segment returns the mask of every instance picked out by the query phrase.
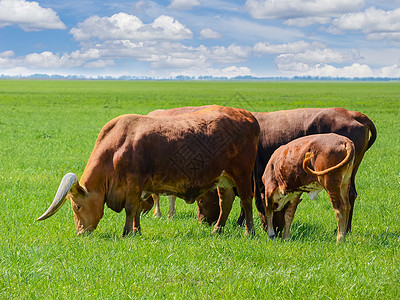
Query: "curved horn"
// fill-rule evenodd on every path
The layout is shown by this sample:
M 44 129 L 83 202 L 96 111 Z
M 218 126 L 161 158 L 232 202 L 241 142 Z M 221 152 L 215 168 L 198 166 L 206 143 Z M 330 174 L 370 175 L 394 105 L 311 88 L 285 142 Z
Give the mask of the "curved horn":
M 61 182 L 55 197 L 52 204 L 51 205 L 43 215 L 36 220 L 39 221 L 46 219 L 56 213 L 61 206 L 65 203 L 67 194 L 68 194 L 72 187 L 76 186 L 78 184 L 78 180 L 76 175 L 72 173 L 67 173 L 63 178 Z

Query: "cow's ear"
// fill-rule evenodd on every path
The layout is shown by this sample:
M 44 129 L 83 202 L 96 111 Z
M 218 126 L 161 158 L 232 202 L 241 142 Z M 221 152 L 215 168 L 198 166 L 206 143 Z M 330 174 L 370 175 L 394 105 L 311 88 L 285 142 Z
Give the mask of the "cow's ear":
M 79 184 L 74 185 L 71 189 L 70 193 L 74 196 L 87 196 L 88 192 L 86 188 L 78 183 Z

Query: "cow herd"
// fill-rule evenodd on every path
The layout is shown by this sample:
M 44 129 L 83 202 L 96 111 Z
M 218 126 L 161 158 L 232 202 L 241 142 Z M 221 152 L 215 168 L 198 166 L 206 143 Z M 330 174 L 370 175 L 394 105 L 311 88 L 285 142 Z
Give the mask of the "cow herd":
M 64 176 L 52 204 L 38 220 L 43 220 L 54 214 L 69 198 L 71 202 L 77 233 L 91 232 L 96 228 L 103 214 L 105 204 L 117 213 L 125 209 L 126 217 L 123 235 L 140 232 L 140 216 L 143 211 L 149 211 L 155 202 L 155 214 L 160 214 L 158 203 L 159 195 L 170 195 L 170 215 L 174 215 L 174 204 L 176 196 L 190 203 L 196 202 L 198 206 L 198 218 L 214 225 L 213 233 L 222 233 L 236 195 L 241 199 L 241 213 L 238 221 L 239 225 L 245 224 L 245 234 L 254 234 L 252 203 L 254 195 L 257 210 L 263 227 L 271 239 L 282 233 L 283 238 L 288 238 L 293 218 L 302 193 L 306 191 L 313 199 L 323 188 L 327 191 L 337 219 L 337 242 L 343 241 L 347 232 L 351 230 L 352 216 L 356 197 L 355 176 L 364 155 L 376 139 L 376 129 L 372 121 L 362 113 L 339 108 L 309 108 L 263 113 L 251 113 L 242 109 L 211 105 L 199 107 L 188 107 L 154 111 L 145 116 L 132 114 L 120 116 L 108 122 L 102 129 L 80 180 L 72 172 Z

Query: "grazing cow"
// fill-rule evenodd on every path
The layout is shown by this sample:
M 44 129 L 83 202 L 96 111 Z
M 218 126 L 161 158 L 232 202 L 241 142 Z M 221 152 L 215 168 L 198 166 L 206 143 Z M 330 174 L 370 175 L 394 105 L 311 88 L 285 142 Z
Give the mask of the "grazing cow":
M 117 213 L 125 208 L 126 218 L 123 234 L 140 232 L 140 207 L 141 199 L 151 193 L 176 195 L 189 203 L 193 203 L 199 196 L 217 187 L 220 200 L 220 215 L 212 233 L 220 232 L 224 226 L 232 206 L 233 198 L 232 187 L 236 186 L 242 205 L 245 209 L 246 233 L 253 232 L 251 175 L 257 152 L 259 133 L 259 126 L 252 114 L 244 110 L 218 106 L 210 106 L 195 112 L 173 117 L 155 117 L 136 115 L 123 115 L 108 122 L 101 131 L 80 181 L 75 174 L 70 173 L 64 176 L 54 200 L 48 209 L 38 220 L 43 220 L 54 214 L 64 203 L 68 197 L 71 201 L 77 233 L 90 232 L 96 228 L 103 214 L 105 204 Z
M 318 193 L 323 189 L 327 191 L 336 215 L 338 229 L 337 234 L 337 242 L 344 241 L 350 210 L 349 192 L 355 157 L 355 148 L 353 142 L 346 137 L 331 133 L 329 134 L 319 134 L 302 137 L 294 140 L 278 148 L 273 154 L 269 160 L 262 177 L 265 189 L 265 215 L 268 234 L 271 239 L 275 238 L 275 232 L 273 226 L 274 211 L 280 211 L 288 203 L 297 203 L 303 191 L 309 193 L 311 198 L 315 199 Z M 285 230 L 282 238 L 289 238 L 290 229 L 295 211 L 295 209 L 287 209 L 284 214 Z
M 256 187 L 263 193 L 263 184 L 261 179 L 266 166 L 273 152 L 279 147 L 297 138 L 313 134 L 324 133 L 334 133 L 345 136 L 352 140 L 355 146 L 355 160 L 352 174 L 351 175 L 351 183 L 349 192 L 350 210 L 348 221 L 347 231 L 351 231 L 351 225 L 354 203 L 357 196 L 355 184 L 355 178 L 357 171 L 366 151 L 372 146 L 376 139 L 377 133 L 374 123 L 365 115 L 359 112 L 351 111 L 341 108 L 305 108 L 299 109 L 262 113 L 253 113 L 259 123 L 261 132 L 259 141 L 257 158 L 254 170 Z M 289 204 L 280 211 L 274 214 L 274 229 L 279 233 L 283 231 L 284 225 L 284 215 L 286 209 L 295 209 L 295 207 L 288 208 Z M 265 230 L 266 226 L 264 213 L 265 209 L 261 197 L 257 197 L 258 193 L 255 193 L 256 197 L 256 206 Z M 208 211 L 214 211 L 219 209 L 214 200 L 203 204 L 208 206 Z M 240 226 L 244 220 L 243 210 L 238 220 Z M 215 217 L 205 215 L 210 223 L 215 222 Z

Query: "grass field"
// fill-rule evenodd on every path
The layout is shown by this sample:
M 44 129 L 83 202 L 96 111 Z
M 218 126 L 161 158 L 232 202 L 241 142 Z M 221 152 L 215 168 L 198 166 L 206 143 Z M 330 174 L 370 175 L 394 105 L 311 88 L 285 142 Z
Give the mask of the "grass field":
M 174 82 L 74 81 L 43 81 L 1 80 L 0 88 L 0 299 L 267 299 L 309 298 L 328 299 L 395 299 L 400 297 L 400 83 L 338 82 Z M 150 214 L 141 217 L 142 235 L 122 238 L 125 213 L 118 214 L 107 208 L 98 228 L 90 235 L 77 238 L 70 205 L 64 205 L 56 215 L 42 222 L 35 221 L 47 208 L 52 201 L 62 177 L 69 171 L 81 175 L 95 143 L 97 135 L 104 124 L 112 118 L 125 113 L 146 114 L 153 109 L 216 104 L 245 108 L 254 111 L 270 111 L 303 107 L 327 107 L 338 106 L 365 113 L 375 122 L 379 138 L 365 156 L 357 176 L 358 197 L 355 206 L 352 231 L 344 244 L 336 245 L 335 234 L 336 222 L 331 205 L 325 191 L 315 202 L 307 198 L 299 205 L 292 228 L 291 239 L 286 242 L 279 240 L 269 241 L 255 213 L 256 236 L 251 238 L 243 236 L 244 229 L 235 227 L 240 201 L 235 202 L 223 235 L 211 236 L 211 228 L 196 222 L 197 207 L 177 200 L 177 216 L 169 221 L 166 217 L 168 206 L 166 197 L 161 200 L 163 217 L 155 220 Z

